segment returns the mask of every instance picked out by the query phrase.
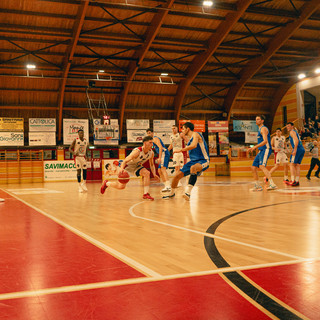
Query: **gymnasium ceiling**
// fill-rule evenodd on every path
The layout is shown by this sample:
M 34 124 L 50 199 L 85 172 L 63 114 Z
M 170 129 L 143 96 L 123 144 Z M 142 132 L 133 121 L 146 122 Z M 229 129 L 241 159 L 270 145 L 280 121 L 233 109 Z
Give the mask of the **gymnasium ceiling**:
M 61 122 L 63 117 L 87 117 L 86 90 L 91 80 L 96 87 L 88 89 L 91 98 L 98 98 L 102 87 L 111 118 L 118 118 L 122 129 L 125 118 L 230 120 L 252 118 L 260 112 L 272 120 L 280 100 L 291 85 L 297 82 L 297 75 L 301 70 L 310 75 L 320 62 L 320 0 L 213 0 L 213 7 L 204 7 L 201 0 L 81 0 L 0 0 L 0 108 L 2 116 L 20 116 L 27 113 L 31 117 L 57 117 L 59 125 L 59 138 L 61 138 Z M 26 64 L 36 64 L 36 69 L 27 71 Z M 160 76 L 165 72 L 169 76 Z

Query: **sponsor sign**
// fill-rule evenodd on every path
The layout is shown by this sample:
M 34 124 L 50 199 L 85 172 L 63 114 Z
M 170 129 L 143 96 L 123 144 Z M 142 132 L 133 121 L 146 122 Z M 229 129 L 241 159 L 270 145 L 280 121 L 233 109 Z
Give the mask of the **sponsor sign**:
M 89 132 L 88 119 L 63 119 L 63 140 L 65 145 L 70 145 L 73 141 L 74 139 L 78 137 L 78 130 L 80 129 L 84 130 L 84 136 L 89 142 Z
M 190 122 L 194 124 L 194 131 L 199 132 L 205 132 L 205 121 L 203 120 L 179 120 L 179 131 L 181 131 L 183 124 L 187 122 Z
M 170 145 L 171 143 L 170 136 L 172 135 L 172 131 L 170 132 L 155 132 L 154 135 L 155 136 L 161 139 L 164 144 L 166 145 Z
M 220 132 L 219 135 L 219 139 L 220 155 L 228 155 L 229 149 L 229 136 L 228 132 Z
M 126 123 L 127 130 L 130 130 L 145 129 L 145 130 L 149 128 L 149 120 L 147 119 L 128 119 L 127 118 Z
M 23 146 L 24 144 L 24 133 L 22 132 L 0 132 L 0 146 Z
M 56 119 L 54 118 L 30 118 L 29 121 L 29 131 L 52 132 L 56 132 Z
M 55 146 L 56 144 L 56 133 L 54 132 L 29 132 L 29 145 L 32 146 Z
M 143 138 L 146 136 L 146 131 L 144 130 L 127 130 L 127 142 L 130 143 L 142 143 Z
M 164 144 L 169 144 L 171 143 L 170 139 L 170 135 L 172 135 L 172 126 L 175 125 L 175 120 L 155 120 L 154 119 L 153 124 L 154 135 L 158 137 L 162 140 Z
M 216 156 L 217 154 L 217 133 L 215 132 L 209 132 L 208 135 L 208 141 L 209 155 L 212 156 Z
M 245 143 L 251 143 L 256 144 L 258 141 L 258 132 L 245 132 Z
M 0 118 L 0 131 L 6 131 L 10 132 L 15 131 L 24 131 L 24 118 Z
M 233 120 L 233 131 L 238 132 L 258 132 L 258 126 L 257 126 L 255 121 L 253 120 Z
M 208 132 L 228 132 L 229 128 L 228 125 L 228 121 L 208 121 Z
M 77 179 L 77 172 L 75 164 L 76 163 L 72 160 L 67 160 L 65 161 L 44 161 L 44 181 L 76 181 Z

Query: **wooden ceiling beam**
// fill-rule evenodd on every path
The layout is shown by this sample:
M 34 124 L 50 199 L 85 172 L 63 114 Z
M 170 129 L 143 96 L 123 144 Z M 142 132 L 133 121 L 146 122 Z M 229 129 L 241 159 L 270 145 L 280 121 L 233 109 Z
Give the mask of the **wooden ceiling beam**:
M 168 11 L 163 9 L 170 9 L 175 1 L 173 0 L 168 0 L 159 10 L 154 16 L 148 29 L 146 34 L 144 43 L 140 48 L 136 50 L 133 56 L 137 61 L 131 61 L 128 68 L 128 75 L 125 82 L 124 87 L 120 96 L 119 107 L 120 111 L 119 118 L 119 128 L 120 136 L 122 136 L 124 117 L 126 102 L 131 83 L 135 76 L 139 68 L 151 46 L 162 25 L 164 20 L 168 13 Z
M 75 51 L 80 35 L 81 30 L 84 22 L 85 17 L 90 0 L 84 0 L 79 5 L 77 14 L 73 29 L 71 42 L 68 47 L 65 58 L 63 66 L 63 72 L 62 79 L 60 82 L 60 86 L 58 98 L 58 139 L 60 142 L 62 135 L 62 118 L 63 106 L 65 90 L 66 83 L 68 75 Z
M 186 72 L 187 76 L 184 80 L 181 81 L 177 90 L 176 97 L 174 101 L 175 115 L 176 122 L 178 123 L 183 102 L 185 96 L 189 87 L 198 74 L 209 59 L 217 49 L 222 42 L 229 33 L 234 25 L 236 24 L 248 7 L 251 4 L 252 0 L 239 0 L 237 3 L 237 11 L 229 13 L 225 16 L 225 21 L 221 22 L 216 31 L 208 40 L 208 48 L 205 52 L 201 53 L 194 58 Z
M 249 61 L 245 68 L 239 73 L 240 79 L 232 88 L 230 88 L 224 103 L 224 105 L 228 114 L 228 121 L 231 115 L 233 106 L 241 90 L 245 85 L 260 69 L 272 56 L 292 35 L 296 31 L 320 6 L 320 0 L 312 0 L 302 6 L 300 16 L 295 20 L 289 23 L 277 33 L 273 39 L 266 45 L 266 51 L 260 56 L 256 58 Z

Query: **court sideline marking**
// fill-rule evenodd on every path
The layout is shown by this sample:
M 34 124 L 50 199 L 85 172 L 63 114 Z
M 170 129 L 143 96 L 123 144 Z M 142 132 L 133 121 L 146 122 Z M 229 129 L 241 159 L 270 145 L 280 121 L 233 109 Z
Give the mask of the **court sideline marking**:
M 61 226 L 67 229 L 73 233 L 77 235 L 108 253 L 129 265 L 137 270 L 150 277 L 157 277 L 162 276 L 156 272 L 136 261 L 129 257 L 110 247 L 88 235 L 57 218 L 36 207 L 21 199 L 15 195 L 8 191 L 4 190 L 0 188 L 4 192 L 6 192 L 14 198 L 19 201 L 30 207 L 39 213 L 43 215 L 52 220 Z
M 145 220 L 151 222 L 164 225 L 170 227 L 193 233 L 194 233 L 207 237 L 215 239 L 217 239 L 229 242 L 248 247 L 280 255 L 295 259 L 301 260 L 306 259 L 306 258 L 280 252 L 279 251 L 266 248 L 259 246 L 254 245 L 239 241 L 230 239 L 205 232 L 195 230 L 180 226 L 148 218 L 139 216 L 134 213 L 133 209 L 137 206 L 145 202 L 146 201 L 142 201 L 133 205 L 129 208 L 129 212 L 132 217 Z

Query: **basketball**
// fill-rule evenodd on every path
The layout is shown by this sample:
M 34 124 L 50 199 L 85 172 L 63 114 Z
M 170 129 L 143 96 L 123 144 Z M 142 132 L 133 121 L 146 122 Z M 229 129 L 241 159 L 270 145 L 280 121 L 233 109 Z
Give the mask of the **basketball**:
M 129 182 L 130 178 L 129 174 L 125 171 L 121 172 L 118 175 L 118 181 L 123 184 L 125 184 Z

